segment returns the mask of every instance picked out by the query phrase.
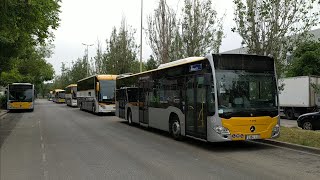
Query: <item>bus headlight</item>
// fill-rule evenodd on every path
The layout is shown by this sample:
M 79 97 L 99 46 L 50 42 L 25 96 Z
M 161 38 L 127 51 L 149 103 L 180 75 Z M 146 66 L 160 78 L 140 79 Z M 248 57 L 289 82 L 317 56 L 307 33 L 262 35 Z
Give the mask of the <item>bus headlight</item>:
M 280 127 L 278 124 L 274 126 L 272 132 L 272 138 L 278 137 L 280 133 Z
M 218 134 L 223 136 L 228 135 L 230 135 L 230 131 L 226 128 L 222 126 L 218 126 L 214 127 L 214 129 Z

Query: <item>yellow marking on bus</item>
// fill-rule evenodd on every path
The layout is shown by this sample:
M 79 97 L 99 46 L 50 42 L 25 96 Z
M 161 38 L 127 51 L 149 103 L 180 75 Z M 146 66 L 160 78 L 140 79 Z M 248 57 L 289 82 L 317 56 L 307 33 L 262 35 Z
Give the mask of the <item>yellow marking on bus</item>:
M 71 87 L 77 87 L 77 84 L 71 84 L 66 87 L 66 88 Z
M 9 106 L 11 107 L 9 108 L 20 109 L 31 109 L 32 107 L 32 102 L 10 102 Z
M 266 139 L 271 138 L 272 134 L 272 130 L 275 125 L 277 124 L 278 120 L 278 116 L 274 117 L 264 116 L 262 117 L 233 117 L 229 119 L 221 119 L 223 127 L 228 128 L 231 134 L 231 135 L 236 134 L 240 134 L 244 135 L 242 138 L 234 138 L 231 140 L 245 140 L 245 135 L 259 135 L 261 139 Z M 250 129 L 253 125 L 256 129 L 252 132 L 251 133 Z

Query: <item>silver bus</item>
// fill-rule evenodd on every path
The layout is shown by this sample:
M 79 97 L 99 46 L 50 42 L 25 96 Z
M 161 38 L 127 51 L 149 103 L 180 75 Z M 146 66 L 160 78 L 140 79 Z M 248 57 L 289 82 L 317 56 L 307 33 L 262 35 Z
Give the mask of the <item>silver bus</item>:
M 171 133 L 175 139 L 179 139 L 185 136 L 212 142 L 276 138 L 280 135 L 277 83 L 274 62 L 273 58 L 265 56 L 238 54 L 211 54 L 204 57 L 192 57 L 160 65 L 157 69 L 117 78 L 116 103 L 116 116 L 127 120 L 129 124 L 135 123 L 143 126 L 155 128 Z

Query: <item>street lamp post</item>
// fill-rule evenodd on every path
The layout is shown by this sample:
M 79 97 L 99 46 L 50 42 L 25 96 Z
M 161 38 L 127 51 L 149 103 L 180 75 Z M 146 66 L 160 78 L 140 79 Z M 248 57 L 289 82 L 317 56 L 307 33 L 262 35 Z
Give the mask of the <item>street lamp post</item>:
M 141 0 L 141 22 L 140 37 L 140 72 L 142 72 L 142 36 L 143 22 L 143 0 Z
M 89 75 L 89 60 L 88 55 L 89 57 L 88 52 L 88 48 L 89 46 L 93 46 L 95 44 L 88 44 L 82 43 L 82 45 L 86 46 L 86 50 L 87 62 L 87 73 L 86 71 L 87 75 L 88 77 Z

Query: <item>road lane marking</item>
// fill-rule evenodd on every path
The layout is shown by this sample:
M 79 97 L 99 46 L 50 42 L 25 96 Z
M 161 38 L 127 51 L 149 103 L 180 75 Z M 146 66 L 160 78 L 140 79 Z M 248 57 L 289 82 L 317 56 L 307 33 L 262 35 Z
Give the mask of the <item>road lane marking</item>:
M 44 148 L 44 144 L 42 142 L 41 147 L 43 150 Z
M 42 155 L 42 161 L 45 162 L 46 162 L 46 154 L 44 152 Z
M 40 135 L 40 140 L 43 141 L 43 137 L 41 136 Z
M 48 171 L 44 170 L 44 180 L 48 180 L 49 179 L 48 176 Z

